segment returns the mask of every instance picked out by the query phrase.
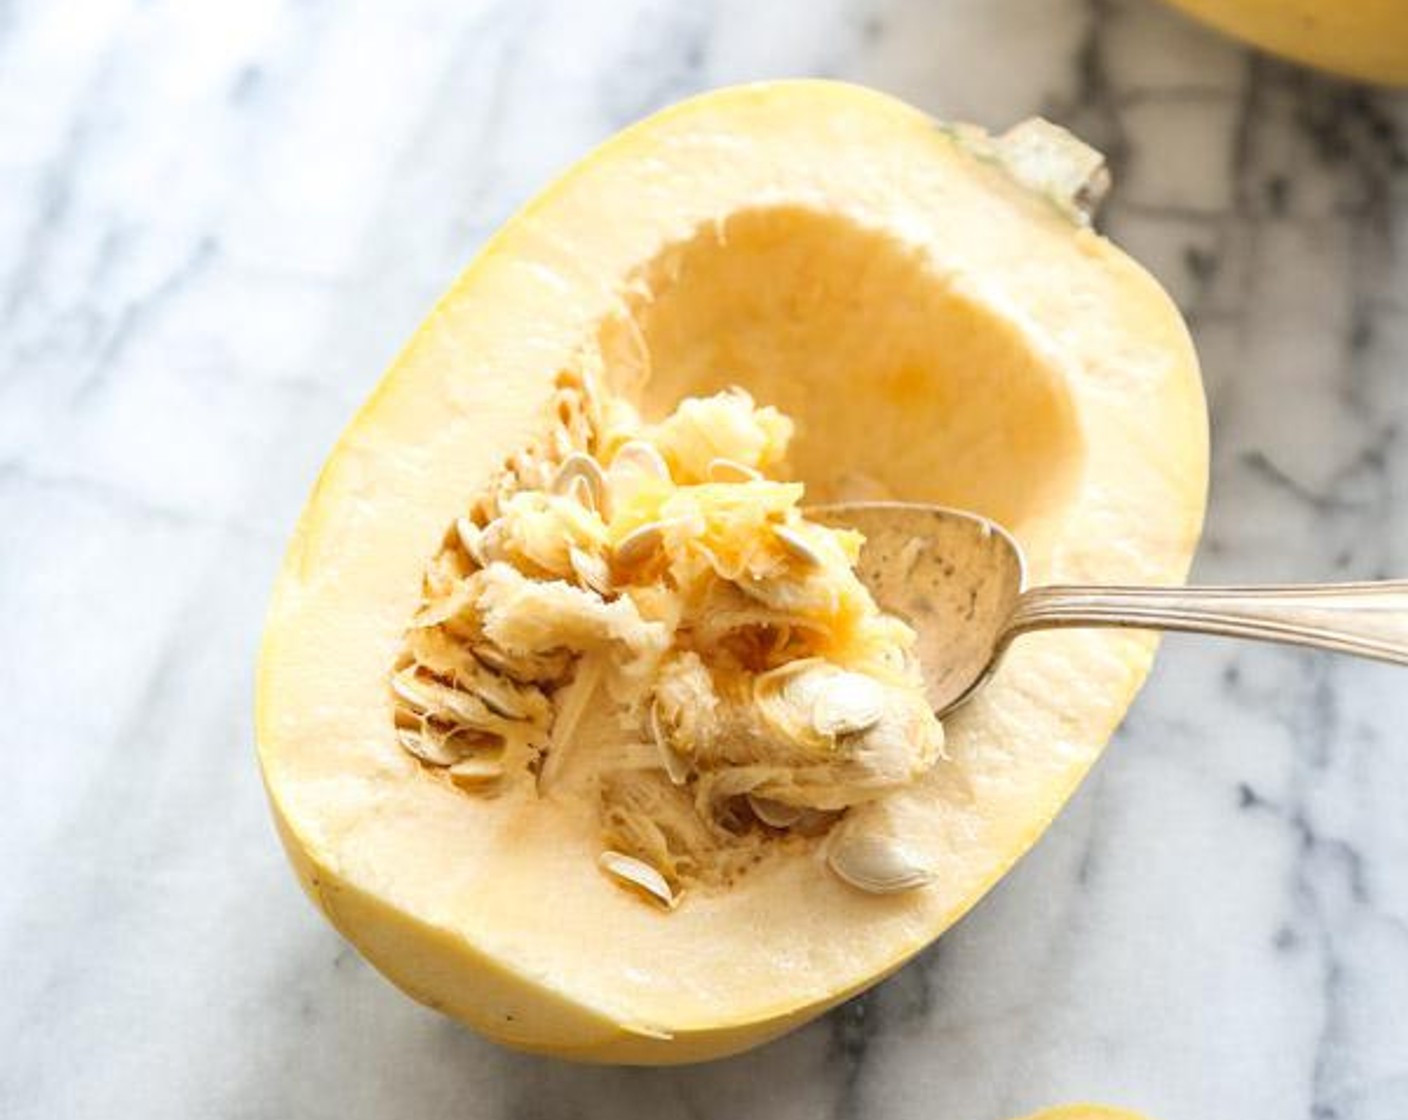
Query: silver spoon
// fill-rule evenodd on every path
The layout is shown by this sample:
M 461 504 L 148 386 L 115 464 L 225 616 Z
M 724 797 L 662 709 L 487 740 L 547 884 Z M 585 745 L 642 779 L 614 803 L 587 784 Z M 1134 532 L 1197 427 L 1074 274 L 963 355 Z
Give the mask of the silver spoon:
M 1051 586 L 1028 589 L 1021 546 L 1003 527 L 977 515 L 937 506 L 896 502 L 842 503 L 807 509 L 807 516 L 822 523 L 858 529 L 867 538 L 856 570 L 881 607 L 904 618 L 915 628 L 929 699 L 940 716 L 964 703 L 991 677 L 1008 645 L 1021 634 L 1040 629 L 1071 627 L 1117 627 L 1172 630 L 1283 642 L 1408 665 L 1408 580 L 1353 583 L 1234 587 Z

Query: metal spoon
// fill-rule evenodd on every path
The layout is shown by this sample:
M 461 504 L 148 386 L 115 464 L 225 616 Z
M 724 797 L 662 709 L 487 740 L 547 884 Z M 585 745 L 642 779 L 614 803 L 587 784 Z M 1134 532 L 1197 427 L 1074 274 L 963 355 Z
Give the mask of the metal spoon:
M 856 570 L 881 607 L 907 620 L 918 632 L 918 652 L 934 711 L 943 716 L 969 699 L 991 676 L 1008 645 L 1021 634 L 1040 629 L 1070 627 L 1118 627 L 1172 630 L 1283 642 L 1408 665 L 1408 580 L 1353 583 L 1234 587 L 1051 586 L 1028 589 L 1021 546 L 1003 527 L 977 515 L 937 506 L 896 502 L 838 504 L 807 509 L 807 516 L 822 523 L 858 529 L 867 538 Z

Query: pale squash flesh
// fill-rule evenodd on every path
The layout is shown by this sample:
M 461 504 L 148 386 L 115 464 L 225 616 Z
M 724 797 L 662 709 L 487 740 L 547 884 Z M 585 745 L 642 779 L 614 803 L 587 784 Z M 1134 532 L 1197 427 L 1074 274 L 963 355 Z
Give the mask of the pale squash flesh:
M 257 681 L 260 759 L 280 830 L 303 884 L 332 921 L 376 966 L 412 995 L 509 1044 L 591 1061 L 688 1062 L 741 1050 L 798 1025 L 900 966 L 964 913 L 1042 833 L 1098 755 L 1149 669 L 1154 639 L 1130 632 L 1049 634 L 1022 640 L 985 694 L 946 724 L 951 759 L 899 800 L 906 831 L 938 871 L 934 886 L 882 899 L 845 887 L 814 858 L 772 861 L 743 884 L 661 913 L 611 885 L 595 869 L 596 839 L 586 818 L 532 795 L 472 799 L 427 776 L 393 741 L 386 676 L 418 597 L 421 569 L 447 527 L 497 465 L 534 435 L 558 372 L 585 364 L 656 415 L 685 395 L 738 384 L 799 422 L 793 462 L 816 498 L 858 470 L 899 497 L 948 502 L 998 517 L 1026 543 L 1035 580 L 1174 582 L 1184 577 L 1200 530 L 1206 484 L 1206 417 L 1196 360 L 1180 317 L 1158 285 L 1110 244 L 1010 177 L 976 142 L 883 95 L 836 83 L 787 82 L 725 90 L 682 104 L 620 135 L 566 175 L 502 230 L 436 307 L 332 453 L 298 526 L 272 605 Z

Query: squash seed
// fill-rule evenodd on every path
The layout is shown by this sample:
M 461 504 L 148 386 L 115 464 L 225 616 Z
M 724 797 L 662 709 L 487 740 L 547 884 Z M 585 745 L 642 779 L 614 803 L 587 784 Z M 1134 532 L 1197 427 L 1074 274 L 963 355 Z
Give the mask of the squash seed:
M 892 838 L 877 835 L 849 834 L 844 831 L 835 835 L 827 847 L 827 862 L 832 871 L 846 883 L 868 893 L 879 894 L 899 893 L 925 886 L 933 880 L 933 872 L 922 866 L 904 846 Z
M 577 446 L 566 426 L 559 425 L 552 428 L 550 435 L 551 452 L 559 460 L 563 460 L 577 451 Z
M 576 476 L 571 479 L 566 490 L 566 496 L 589 512 L 594 512 L 597 508 L 591 487 L 584 477 Z
M 509 675 L 511 664 L 510 656 L 495 646 L 482 645 L 472 647 L 471 652 L 477 660 L 491 670 Z
M 573 452 L 564 459 L 555 476 L 551 489 L 554 494 L 571 496 L 586 508 L 598 512 L 606 520 L 609 516 L 606 506 L 608 493 L 607 480 L 600 466 L 593 457 L 581 452 Z
M 610 568 L 604 559 L 575 546 L 570 546 L 569 551 L 569 563 L 574 573 L 583 585 L 603 596 L 610 594 L 612 589 Z
M 438 682 L 415 676 L 415 668 L 411 667 L 394 674 L 391 683 L 393 693 L 419 715 L 458 723 L 475 730 L 494 731 L 498 729 L 498 718 L 478 697 Z
M 530 719 L 532 715 L 527 699 L 517 687 L 501 676 L 478 673 L 470 686 L 472 690 L 491 712 L 508 720 L 521 721 Z
M 862 672 L 842 671 L 828 678 L 817 696 L 812 709 L 812 725 L 819 734 L 833 737 L 865 731 L 879 722 L 885 711 L 885 697 L 882 685 Z
M 413 665 L 392 675 L 391 686 L 394 695 L 417 713 L 423 715 L 434 714 L 438 706 L 430 693 L 420 687 L 415 677 L 416 667 Z
M 794 528 L 786 525 L 774 525 L 773 532 L 775 537 L 791 557 L 806 564 L 819 567 L 825 563 L 824 558 L 800 532 Z
M 456 536 L 461 546 L 472 561 L 481 568 L 487 567 L 487 559 L 483 549 L 483 531 L 467 517 L 461 516 L 455 521 Z
M 472 756 L 452 764 L 447 770 L 454 784 L 468 788 L 479 788 L 502 779 L 506 773 L 502 761 L 497 758 Z
M 762 480 L 764 475 L 753 468 L 728 458 L 716 457 L 710 461 L 706 469 L 706 474 L 709 481 L 719 483 L 744 483 Z
M 439 767 L 451 766 L 460 760 L 460 754 L 450 749 L 445 742 L 419 732 L 407 729 L 397 729 L 397 740 L 402 749 L 421 761 Z
M 663 548 L 663 532 L 664 522 L 657 521 L 645 524 L 627 534 L 616 546 L 613 552 L 613 559 L 617 566 L 623 568 L 637 568 L 651 560 Z
M 675 749 L 666 731 L 659 713 L 659 701 L 654 701 L 649 707 L 647 715 L 648 730 L 652 739 L 660 754 L 664 770 L 672 783 L 677 786 L 685 785 L 690 775 L 690 767 L 686 759 Z
M 637 858 L 612 850 L 605 850 L 598 858 L 598 866 L 620 884 L 670 909 L 677 905 L 678 897 L 662 874 L 653 866 Z
M 520 683 L 545 681 L 552 682 L 561 678 L 566 672 L 571 663 L 571 656 L 566 650 L 554 650 L 536 653 L 511 654 L 492 644 L 479 644 L 471 647 L 470 653 L 486 668 Z
M 755 816 L 764 824 L 777 829 L 786 829 L 798 823 L 803 817 L 805 810 L 797 806 L 790 805 L 770 798 L 749 794 L 746 799 Z
M 608 469 L 608 475 L 626 473 L 646 474 L 664 480 L 669 480 L 671 476 L 668 466 L 658 450 L 651 444 L 643 440 L 633 439 L 622 444 L 613 457 Z
M 463 580 L 447 593 L 425 603 L 416 613 L 411 622 L 411 629 L 422 630 L 431 629 L 445 624 L 468 612 L 474 602 Z
M 488 563 L 499 562 L 511 562 L 511 555 L 506 542 L 508 532 L 504 519 L 496 518 L 483 528 L 480 534 L 479 552 Z
M 833 672 L 826 661 L 812 657 L 788 662 L 754 678 L 752 690 L 753 701 L 767 725 L 784 738 L 798 745 L 819 748 L 829 745 L 825 736 L 819 735 L 814 728 L 813 712 Z
M 648 442 L 639 439 L 627 441 L 617 450 L 606 470 L 608 489 L 613 506 L 618 507 L 628 504 L 639 491 L 653 481 L 670 482 L 670 474 L 668 466 L 658 450 Z

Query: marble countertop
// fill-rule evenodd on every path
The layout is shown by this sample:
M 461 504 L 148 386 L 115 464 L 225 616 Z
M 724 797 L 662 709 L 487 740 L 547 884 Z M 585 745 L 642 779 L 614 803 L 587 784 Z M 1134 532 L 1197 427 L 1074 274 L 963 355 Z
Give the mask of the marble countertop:
M 0 701 L 6 774 L 0 824 L 0 1116 L 19 1118 L 737 1117 L 998 1120 L 1062 1099 L 1097 1098 L 1143 1108 L 1165 1120 L 1403 1120 L 1408 1107 L 1408 679 L 1390 669 L 1283 650 L 1174 638 L 1115 745 L 1045 841 L 959 928 L 881 988 L 772 1046 L 713 1066 L 659 1071 L 583 1068 L 506 1053 L 404 999 L 359 960 L 300 898 L 273 836 L 252 758 L 251 669 L 262 613 L 286 533 L 329 444 L 438 291 L 524 197 L 597 140 L 662 104 L 712 85 L 791 73 L 837 76 L 881 86 L 935 113 L 1000 127 L 1040 110 L 1107 148 L 1117 177 L 1104 227 L 1158 274 L 1187 312 L 1205 363 L 1216 438 L 1211 519 L 1198 573 L 1205 580 L 1370 578 L 1408 570 L 1408 98 L 1342 84 L 1245 52 L 1145 0 L 680 0 L 209 4 L 19 0 L 0 6 Z

